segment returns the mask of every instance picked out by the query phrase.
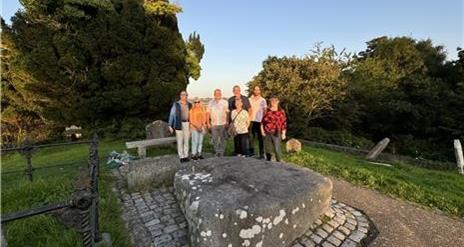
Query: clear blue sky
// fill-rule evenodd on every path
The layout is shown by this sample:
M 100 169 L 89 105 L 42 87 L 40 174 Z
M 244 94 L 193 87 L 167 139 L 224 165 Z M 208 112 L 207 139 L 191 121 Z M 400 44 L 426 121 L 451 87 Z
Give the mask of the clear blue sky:
M 456 59 L 456 46 L 464 47 L 464 0 L 384 0 L 380 1 L 356 0 L 329 0 L 325 1 L 291 0 L 180 0 L 174 1 L 183 7 L 183 13 L 179 14 L 179 27 L 184 37 L 195 30 L 200 34 L 206 50 L 202 63 L 202 77 L 197 81 L 192 80 L 188 89 L 191 96 L 212 96 L 213 88 L 222 88 L 226 96 L 231 94 L 231 89 L 234 84 L 244 85 L 260 70 L 262 61 L 269 55 L 294 55 L 301 56 L 308 52 L 316 42 L 322 41 L 326 45 L 334 45 L 339 50 L 345 48 L 349 51 L 356 52 L 365 49 L 365 42 L 379 36 L 397 36 L 404 35 L 419 39 L 431 38 L 436 45 L 445 45 L 450 59 Z M 18 0 L 4 0 L 2 15 L 7 20 L 20 6 Z

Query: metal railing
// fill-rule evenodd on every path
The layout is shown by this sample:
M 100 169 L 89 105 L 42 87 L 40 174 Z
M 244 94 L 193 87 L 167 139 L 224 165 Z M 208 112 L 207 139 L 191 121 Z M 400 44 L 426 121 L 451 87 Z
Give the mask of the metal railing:
M 32 145 L 28 140 L 21 148 L 12 148 L 0 150 L 3 152 L 18 151 L 26 157 L 26 166 L 25 173 L 31 182 L 33 179 L 33 173 L 34 169 L 32 165 L 32 158 L 33 154 L 37 149 L 46 147 L 61 146 L 80 144 L 90 144 L 88 159 L 88 166 L 80 170 L 79 174 L 75 179 L 81 183 L 76 182 L 74 186 L 74 191 L 69 199 L 65 201 L 47 204 L 43 206 L 21 211 L 1 215 L 1 223 L 3 224 L 20 219 L 50 212 L 56 212 L 60 210 L 72 210 L 72 213 L 78 214 L 79 222 L 74 226 L 81 234 L 83 242 L 83 246 L 88 247 L 93 247 L 101 238 L 99 230 L 99 213 L 98 209 L 99 201 L 99 194 L 98 183 L 99 175 L 98 138 L 96 134 L 91 141 L 86 141 L 54 144 L 42 145 Z
M 47 144 L 41 145 L 33 145 L 30 139 L 26 139 L 23 144 L 19 147 L 15 148 L 5 148 L 0 150 L 2 154 L 14 152 L 18 152 L 25 157 L 26 161 L 24 170 L 18 170 L 8 171 L 2 172 L 2 174 L 15 173 L 24 172 L 24 173 L 30 181 L 33 181 L 33 172 L 38 169 L 43 169 L 56 167 L 63 166 L 67 166 L 70 164 L 61 164 L 49 166 L 45 166 L 35 167 L 34 168 L 32 160 L 34 153 L 40 149 L 45 148 L 63 146 L 83 144 L 91 144 L 93 140 L 87 141 L 70 142 L 64 143 Z

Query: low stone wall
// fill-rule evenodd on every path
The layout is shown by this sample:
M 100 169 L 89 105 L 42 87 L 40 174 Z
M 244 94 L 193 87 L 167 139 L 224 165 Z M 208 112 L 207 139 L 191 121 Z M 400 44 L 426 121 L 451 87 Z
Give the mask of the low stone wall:
M 125 181 L 126 185 L 129 190 L 140 190 L 149 189 L 155 187 L 159 187 L 163 185 L 171 186 L 173 183 L 175 173 L 179 170 L 190 166 L 196 162 L 193 161 L 181 164 L 179 158 L 175 155 L 163 155 L 165 156 L 150 157 L 131 161 L 128 165 L 120 166 L 118 170 Z M 208 153 L 203 154 L 205 158 L 211 157 L 212 155 Z
M 129 190 L 140 190 L 147 189 L 151 187 L 158 187 L 162 185 L 171 185 L 173 181 L 175 173 L 184 165 L 180 163 L 178 157 L 171 155 L 164 155 L 166 156 L 151 157 L 132 161 L 127 165 L 122 166 L 118 168 Z

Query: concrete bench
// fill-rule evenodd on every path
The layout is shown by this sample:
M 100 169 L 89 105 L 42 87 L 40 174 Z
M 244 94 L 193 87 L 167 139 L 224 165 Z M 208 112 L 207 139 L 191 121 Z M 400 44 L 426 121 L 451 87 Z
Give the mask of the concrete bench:
M 126 148 L 131 149 L 133 148 L 137 148 L 138 155 L 141 159 L 146 157 L 146 149 L 147 147 L 163 145 L 175 143 L 177 138 L 173 137 L 166 137 L 168 138 L 151 139 L 138 141 L 126 142 Z

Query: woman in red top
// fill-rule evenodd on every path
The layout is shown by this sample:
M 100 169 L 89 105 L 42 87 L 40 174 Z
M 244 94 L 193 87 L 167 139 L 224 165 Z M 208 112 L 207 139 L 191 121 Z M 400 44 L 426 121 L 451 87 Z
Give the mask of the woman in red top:
M 286 139 L 287 121 L 286 115 L 284 111 L 279 107 L 279 99 L 275 96 L 270 97 L 270 106 L 267 110 L 263 118 L 261 126 L 261 131 L 264 138 L 264 147 L 266 154 L 266 160 L 270 161 L 273 153 L 275 155 L 276 161 L 280 161 L 282 156 L 281 151 L 281 140 Z

